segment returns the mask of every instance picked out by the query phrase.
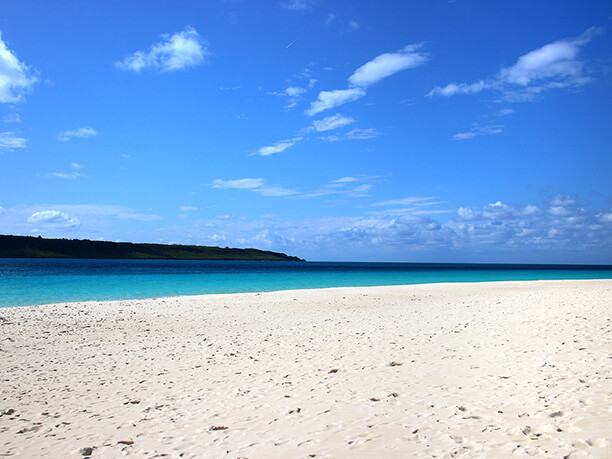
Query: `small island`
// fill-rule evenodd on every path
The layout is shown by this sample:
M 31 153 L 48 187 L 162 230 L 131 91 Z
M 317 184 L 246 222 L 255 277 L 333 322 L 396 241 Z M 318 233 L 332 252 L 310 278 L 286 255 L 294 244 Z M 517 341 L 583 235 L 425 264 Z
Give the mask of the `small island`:
M 281 253 L 250 248 L 242 249 L 237 248 L 189 245 L 117 242 L 70 239 L 49 239 L 40 237 L 4 235 L 0 235 L 0 258 L 59 258 L 82 259 L 127 259 L 192 260 L 232 260 L 255 261 L 304 261 L 303 259 Z

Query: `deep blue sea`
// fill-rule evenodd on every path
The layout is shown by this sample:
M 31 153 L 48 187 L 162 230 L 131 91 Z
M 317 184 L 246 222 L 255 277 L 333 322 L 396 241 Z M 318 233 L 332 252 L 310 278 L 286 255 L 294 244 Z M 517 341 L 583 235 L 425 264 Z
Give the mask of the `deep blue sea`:
M 0 259 L 0 307 L 6 307 L 79 301 L 137 299 L 168 296 L 220 293 L 228 293 L 350 286 L 368 286 L 428 283 L 560 279 L 612 279 L 612 266 L 523 265 L 389 263 L 282 262 L 207 261 L 26 259 Z

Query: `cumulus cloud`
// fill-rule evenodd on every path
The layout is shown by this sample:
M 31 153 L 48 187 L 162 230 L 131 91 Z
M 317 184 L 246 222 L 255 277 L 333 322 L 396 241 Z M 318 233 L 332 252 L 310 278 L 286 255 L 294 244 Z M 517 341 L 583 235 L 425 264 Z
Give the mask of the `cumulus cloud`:
M 2 35 L 0 32 L 0 103 L 16 103 L 24 101 L 24 94 L 39 80 L 29 66 L 19 60 L 14 52 L 10 50 L 6 43 L 2 39 Z
M 469 131 L 457 133 L 453 137 L 454 140 L 464 140 L 473 138 L 477 136 L 489 135 L 498 134 L 503 132 L 503 126 L 499 125 L 481 125 L 478 123 L 474 123 Z
M 253 154 L 263 156 L 268 156 L 282 152 L 290 148 L 296 143 L 303 138 L 298 137 L 288 140 L 283 140 L 276 143 L 270 146 L 265 146 L 260 148 Z
M 10 151 L 14 151 L 17 149 L 22 149 L 26 148 L 27 139 L 18 137 L 12 132 L 4 132 L 0 134 L 0 154 L 4 152 Z
M 346 126 L 355 122 L 355 120 L 351 117 L 344 116 L 339 114 L 337 114 L 318 120 L 313 121 L 311 128 L 311 130 L 319 132 L 327 131 L 337 129 Z
M 427 56 L 418 51 L 422 46 L 420 43 L 415 45 L 409 45 L 394 53 L 385 53 L 380 55 L 358 68 L 349 78 L 350 85 L 354 87 L 366 87 L 378 82 L 382 79 L 404 70 L 417 67 L 423 65 L 427 60 Z
M 72 218 L 66 213 L 55 210 L 46 210 L 33 213 L 27 220 L 30 224 L 31 223 L 56 226 L 70 228 L 78 227 L 80 225 L 80 221 L 76 218 Z
M 187 26 L 183 31 L 172 34 L 165 34 L 161 36 L 162 40 L 152 45 L 149 51 L 137 51 L 130 55 L 126 56 L 123 60 L 115 62 L 115 66 L 120 69 L 136 72 L 139 72 L 145 69 L 151 69 L 163 72 L 169 72 L 195 66 L 201 64 L 209 54 L 207 41 L 203 39 L 193 27 Z
M 61 131 L 59 135 L 59 140 L 64 142 L 68 141 L 72 138 L 85 138 L 97 136 L 99 133 L 94 129 L 90 127 L 82 127 L 84 128 L 73 129 L 69 130 Z
M 430 97 L 438 96 L 447 97 L 457 94 L 472 94 L 487 90 L 493 90 L 499 92 L 505 100 L 516 102 L 532 100 L 546 90 L 581 86 L 591 81 L 591 77 L 585 72 L 585 63 L 580 57 L 580 52 L 583 46 L 590 42 L 594 36 L 602 32 L 600 28 L 591 27 L 578 37 L 569 39 L 563 39 L 547 44 L 520 57 L 514 65 L 503 68 L 493 77 L 470 84 L 464 83 L 451 83 L 442 87 L 435 87 L 426 95 Z

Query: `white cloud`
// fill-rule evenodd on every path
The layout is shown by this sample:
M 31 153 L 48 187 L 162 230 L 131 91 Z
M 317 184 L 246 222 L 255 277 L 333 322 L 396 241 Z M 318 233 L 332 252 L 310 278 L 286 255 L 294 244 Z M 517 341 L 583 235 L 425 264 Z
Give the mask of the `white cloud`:
M 213 188 L 236 189 L 252 189 L 261 187 L 264 183 L 264 180 L 260 178 L 242 178 L 244 179 L 225 180 L 217 179 L 213 180 L 211 184 Z
M 54 177 L 62 179 L 66 179 L 70 180 L 72 179 L 76 179 L 80 177 L 84 177 L 86 176 L 76 171 L 74 172 L 52 172 L 47 175 L 53 177 Z
M 348 183 L 357 181 L 358 179 L 354 177 L 353 177 L 348 176 L 344 177 L 330 181 L 330 183 Z
M 167 34 L 162 35 L 162 40 L 152 45 L 148 52 L 142 51 L 138 51 L 126 57 L 121 61 L 115 62 L 115 66 L 120 69 L 139 72 L 145 69 L 152 69 L 164 72 L 169 72 L 195 66 L 203 63 L 206 57 L 210 54 L 207 49 L 208 44 L 198 33 L 193 27 L 187 26 L 183 31 L 175 33 L 171 35 Z
M 26 148 L 27 139 L 15 136 L 14 132 L 4 132 L 0 134 L 0 154 L 3 152 Z
M 20 123 L 21 121 L 20 115 L 17 113 L 12 113 L 14 114 L 10 114 L 3 117 L 3 122 L 8 123 Z
M 453 137 L 454 140 L 463 140 L 470 139 L 477 136 L 498 134 L 503 132 L 503 126 L 499 125 L 481 125 L 475 122 L 469 132 L 456 133 Z
M 517 111 L 511 108 L 504 108 L 506 109 L 501 109 L 496 112 L 496 116 L 506 116 L 512 114 L 513 114 Z
M 280 92 L 273 92 L 269 94 L 280 96 L 284 96 L 289 98 L 288 102 L 285 108 L 293 108 L 297 103 L 300 98 L 301 94 L 302 94 L 307 90 L 304 88 L 295 86 L 291 86 Z
M 395 206 L 399 205 L 422 206 L 440 204 L 441 202 L 433 200 L 439 199 L 434 197 L 419 197 L 412 196 L 404 198 L 392 200 L 388 200 L 375 203 L 373 206 Z
M 211 182 L 211 186 L 214 188 L 229 189 L 237 189 L 253 191 L 263 196 L 272 197 L 278 197 L 291 196 L 297 194 L 294 190 L 287 189 L 282 187 L 266 185 L 264 179 L 258 178 L 245 178 L 241 179 L 228 180 L 216 179 Z
M 68 141 L 72 138 L 85 138 L 97 136 L 99 133 L 94 129 L 90 127 L 83 127 L 83 128 L 61 131 L 59 135 L 59 141 Z
M 335 179 L 330 181 L 313 192 L 303 194 L 299 197 L 306 198 L 311 198 L 330 195 L 340 195 L 351 198 L 356 198 L 368 196 L 371 189 L 380 182 L 384 178 L 381 176 L 359 176 L 357 177 L 348 176 Z
M 448 97 L 457 94 L 471 94 L 480 92 L 489 86 L 489 84 L 482 81 L 470 84 L 462 83 L 458 84 L 454 83 L 451 83 L 443 87 L 436 87 L 431 90 L 427 95 L 429 97 L 439 96 L 443 96 Z
M 374 128 L 356 128 L 341 135 L 333 135 L 325 137 L 321 137 L 322 140 L 326 140 L 332 142 L 340 141 L 345 140 L 364 140 L 374 138 L 380 135 Z
M 311 129 L 315 131 L 320 132 L 337 129 L 346 126 L 355 122 L 355 121 L 352 117 L 348 117 L 338 114 L 336 114 L 331 116 L 318 120 L 313 121 Z
M 420 44 L 406 46 L 397 52 L 393 53 L 385 53 L 380 55 L 358 68 L 349 78 L 349 83 L 354 87 L 366 87 L 378 82 L 382 79 L 404 70 L 417 67 L 424 64 L 427 60 L 427 56 L 417 51 L 423 46 Z
M 299 141 L 303 139 L 298 137 L 288 140 L 283 140 L 278 142 L 273 145 L 269 146 L 265 146 L 258 149 L 255 155 L 268 156 L 282 152 L 288 149 L 294 145 L 294 144 Z
M 385 78 L 403 70 L 416 67 L 423 64 L 427 61 L 426 55 L 417 51 L 423 46 L 420 43 L 413 45 L 408 45 L 394 53 L 385 53 L 380 55 L 358 68 L 349 78 L 350 87 L 347 89 L 341 89 L 329 91 L 321 91 L 316 101 L 312 102 L 310 108 L 304 112 L 308 115 L 312 116 L 325 110 L 339 106 L 346 103 L 354 101 L 365 96 L 366 92 L 365 88 Z
M 305 10 L 309 7 L 310 1 L 311 0 L 285 0 L 287 1 L 283 1 L 279 4 L 284 8 L 290 10 L 298 11 Z
M 612 223 L 612 210 L 611 212 L 598 214 L 598 217 L 602 222 L 607 223 Z
M 74 169 L 81 169 L 86 167 L 78 163 L 74 162 L 72 162 L 71 164 L 70 162 L 70 167 Z
M 66 213 L 55 210 L 46 210 L 33 213 L 27 220 L 29 223 L 42 224 L 63 227 L 77 227 L 80 225 L 80 221 L 76 218 L 72 218 Z
M 287 189 L 282 187 L 270 186 L 263 186 L 253 190 L 263 196 L 274 197 L 279 197 L 292 196 L 298 194 L 293 190 Z
M 600 28 L 592 27 L 576 38 L 559 40 L 545 45 L 519 57 L 516 63 L 509 67 L 502 68 L 494 77 L 471 84 L 463 83 L 451 83 L 443 87 L 435 87 L 426 95 L 430 97 L 437 96 L 448 97 L 457 94 L 472 94 L 487 90 L 493 90 L 501 93 L 503 99 L 513 102 L 527 101 L 532 100 L 546 90 L 581 86 L 592 80 L 584 71 L 585 64 L 579 56 L 582 47 L 588 43 L 594 36 L 601 32 Z
M 180 207 L 179 205 L 179 210 L 182 212 L 196 211 L 199 208 L 191 206 L 187 206 L 181 205 Z
M 575 204 L 577 204 L 576 203 L 575 199 L 573 199 L 567 196 L 560 195 L 556 195 L 552 200 L 551 198 L 550 205 L 553 206 L 571 206 Z
M 310 108 L 306 112 L 307 115 L 312 116 L 325 110 L 350 102 L 354 101 L 366 95 L 366 91 L 361 88 L 351 88 L 342 90 L 322 91 L 320 92 L 316 101 L 312 102 Z
M 287 87 L 284 92 L 286 96 L 292 97 L 296 97 L 300 95 L 306 91 L 304 88 L 298 87 Z
M 16 55 L 8 47 L 3 40 L 0 32 L 0 103 L 16 103 L 24 101 L 24 95 L 38 80 L 29 67 L 18 59 Z

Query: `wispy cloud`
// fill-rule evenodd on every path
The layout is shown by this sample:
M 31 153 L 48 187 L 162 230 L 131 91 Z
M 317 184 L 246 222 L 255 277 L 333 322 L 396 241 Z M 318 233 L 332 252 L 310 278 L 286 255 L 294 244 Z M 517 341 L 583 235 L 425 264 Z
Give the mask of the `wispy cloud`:
M 346 126 L 355 122 L 355 120 L 351 117 L 345 116 L 337 114 L 318 120 L 313 121 L 309 129 L 314 131 L 321 132 L 337 129 Z
M 24 101 L 24 95 L 39 80 L 29 66 L 19 60 L 14 52 L 10 50 L 6 43 L 2 39 L 2 35 L 0 32 L 0 103 L 16 103 Z
M 276 143 L 270 146 L 266 146 L 259 148 L 253 155 L 268 156 L 282 152 L 292 147 L 296 143 L 303 139 L 300 137 L 296 137 L 288 140 L 283 140 Z
M 353 19 L 348 19 L 346 20 L 339 17 L 333 13 L 328 13 L 325 19 L 325 24 L 332 27 L 332 25 L 342 33 L 350 32 L 358 30 L 361 26 L 360 23 Z
M 21 137 L 17 137 L 13 132 L 4 132 L 0 134 L 0 154 L 4 152 L 10 151 L 14 151 L 17 149 L 22 149 L 26 148 L 27 139 Z
M 85 138 L 97 136 L 99 133 L 94 129 L 90 127 L 83 127 L 83 128 L 61 131 L 58 137 L 60 141 L 68 141 L 72 138 Z
M 453 137 L 454 140 L 465 140 L 473 138 L 477 136 L 489 135 L 498 134 L 503 132 L 503 126 L 490 124 L 488 125 L 481 125 L 478 123 L 474 123 L 469 131 L 457 133 Z
M 286 97 L 288 98 L 288 102 L 284 108 L 293 108 L 297 103 L 303 93 L 306 92 L 306 89 L 301 87 L 295 86 L 291 86 L 280 92 L 275 92 L 269 93 L 273 95 Z
M 194 211 L 198 210 L 198 208 L 193 206 L 188 206 L 182 205 L 178 207 L 181 212 L 187 212 Z
M 216 179 L 211 182 L 212 188 L 231 189 L 246 190 L 255 192 L 263 196 L 272 197 L 283 197 L 295 195 L 298 192 L 285 188 L 266 184 L 265 180 L 260 178 L 245 178 L 241 179 L 234 179 L 230 180 Z
M 48 174 L 48 176 L 63 179 L 73 180 L 81 177 L 85 177 L 85 175 L 75 171 L 71 172 L 52 172 Z
M 161 36 L 162 40 L 152 45 L 149 51 L 137 51 L 130 55 L 126 56 L 123 60 L 115 62 L 115 66 L 120 69 L 130 71 L 139 72 L 145 69 L 151 69 L 166 72 L 174 71 L 198 65 L 204 62 L 206 57 L 210 54 L 208 50 L 208 42 L 201 37 L 193 27 L 187 26 L 183 31 L 172 34 L 165 34 Z
M 306 112 L 307 115 L 311 116 L 328 109 L 350 102 L 354 101 L 365 96 L 367 87 L 383 79 L 403 70 L 416 67 L 424 64 L 427 60 L 427 56 L 418 50 L 423 46 L 420 44 L 408 45 L 394 53 L 385 53 L 380 55 L 358 68 L 349 78 L 349 88 L 329 91 L 321 91 L 318 96 L 317 100 L 313 101 L 310 107 Z
M 374 138 L 380 135 L 380 134 L 376 129 L 372 128 L 355 128 L 345 133 L 337 135 L 332 135 L 319 138 L 325 140 L 332 142 L 347 140 L 364 140 Z
M 366 95 L 366 91 L 361 88 L 351 88 L 347 89 L 327 91 L 320 91 L 320 92 L 316 101 L 312 102 L 310 108 L 305 111 L 307 115 L 312 116 L 323 111 L 354 101 Z
M 3 118 L 3 122 L 6 123 L 20 123 L 21 121 L 20 115 L 17 113 L 13 113 L 11 114 L 5 115 Z
M 366 87 L 403 70 L 417 67 L 423 65 L 427 60 L 427 56 L 419 51 L 422 47 L 422 44 L 407 45 L 396 53 L 385 53 L 380 55 L 358 68 L 349 78 L 350 85 L 356 87 Z
M 83 170 L 84 166 L 75 162 L 70 164 L 70 168 L 75 169 L 69 172 L 52 172 L 46 175 L 47 177 L 51 177 L 69 180 L 73 180 L 79 178 L 86 177 L 86 175 L 77 171 L 82 168 Z
M 260 178 L 245 178 L 241 179 L 225 180 L 220 179 L 216 179 L 212 181 L 211 185 L 213 188 L 234 189 L 254 189 L 263 186 L 264 180 Z
M 547 44 L 524 55 L 519 57 L 516 63 L 509 67 L 502 68 L 494 77 L 473 83 L 451 83 L 442 87 L 434 87 L 426 96 L 431 97 L 439 96 L 448 97 L 458 94 L 473 94 L 487 90 L 491 90 L 500 94 L 505 101 L 517 102 L 533 100 L 546 90 L 580 86 L 590 82 L 591 78 L 585 71 L 585 63 L 580 57 L 581 48 L 592 40 L 597 34 L 601 33 L 601 28 L 591 27 L 578 37 L 570 39 L 563 39 Z
M 381 201 L 371 205 L 376 206 L 404 206 L 408 205 L 413 206 L 427 206 L 431 205 L 440 204 L 441 202 L 435 200 L 440 199 L 435 197 L 421 197 L 409 196 L 409 197 L 397 199 Z
M 369 176 L 363 175 L 361 176 L 347 176 L 332 180 L 312 192 L 302 194 L 300 198 L 311 198 L 332 195 L 341 195 L 350 198 L 358 198 L 368 196 L 373 187 L 385 178 L 381 176 Z
M 297 11 L 302 11 L 308 9 L 311 3 L 311 0 L 284 0 L 286 1 L 281 1 L 280 4 L 283 8 L 290 10 Z

